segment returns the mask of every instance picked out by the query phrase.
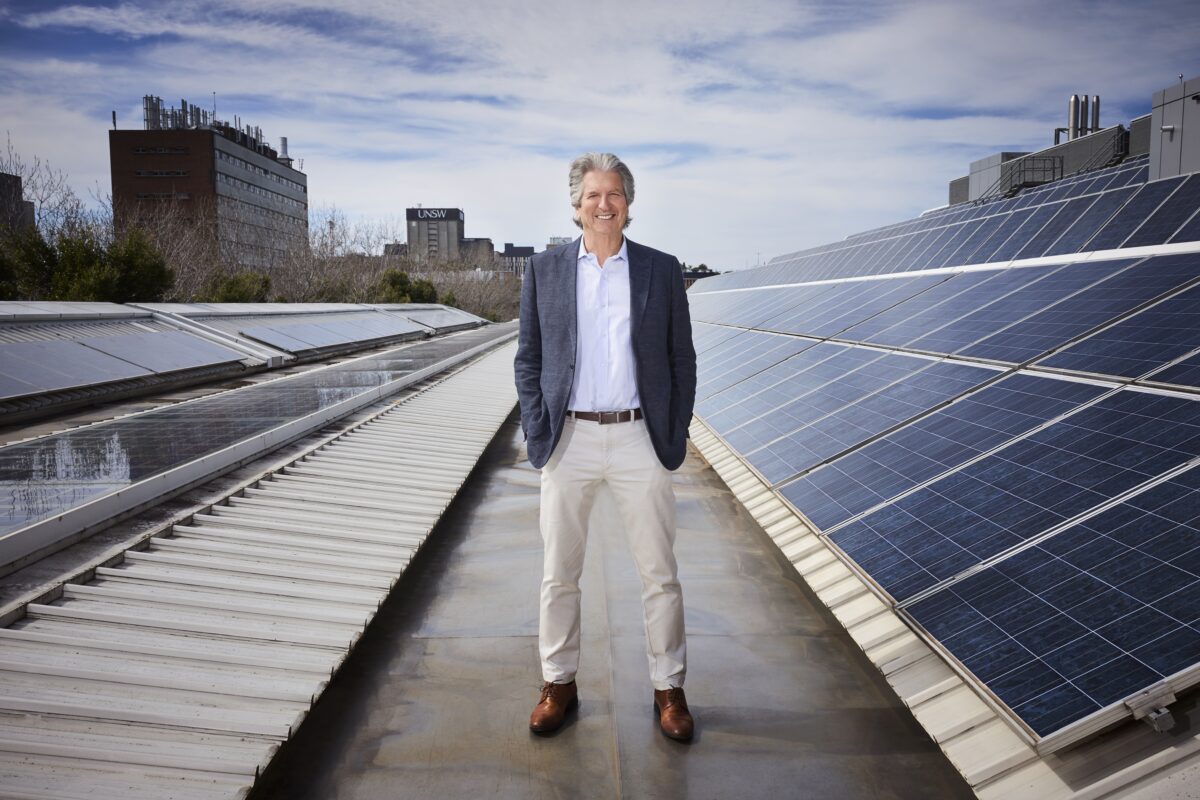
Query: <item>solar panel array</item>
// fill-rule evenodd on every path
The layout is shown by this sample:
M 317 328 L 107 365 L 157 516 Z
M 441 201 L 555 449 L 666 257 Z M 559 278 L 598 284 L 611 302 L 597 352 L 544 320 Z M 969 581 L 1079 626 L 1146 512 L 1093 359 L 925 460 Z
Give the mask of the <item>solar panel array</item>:
M 107 335 L 85 335 L 75 339 L 38 339 L 0 343 L 0 401 L 20 397 L 83 387 L 192 369 L 237 363 L 245 355 L 185 332 L 162 329 Z
M 1084 721 L 1165 679 L 1178 690 L 1200 680 L 1200 245 L 1121 254 L 1121 249 L 1196 240 L 1200 174 L 1146 183 L 1144 160 L 1071 178 L 992 203 L 947 209 L 779 259 L 764 268 L 699 281 L 689 293 L 699 365 L 696 414 L 874 587 L 1046 750 L 1071 742 Z
M 165 473 L 353 397 L 358 397 L 478 345 L 503 337 L 512 326 L 495 325 L 419 342 L 405 347 L 323 368 L 22 442 L 0 448 L 0 539 L 35 523 L 52 518 L 106 494 Z
M 913 220 L 854 235 L 838 242 L 774 258 L 764 268 L 737 272 L 705 279 L 707 291 L 900 272 L 1097 251 L 1200 240 L 1200 175 L 1180 176 L 1146 183 L 1148 169 L 1144 156 L 1113 167 L 1064 179 L 1008 198 L 977 204 L 962 204 L 935 210 Z

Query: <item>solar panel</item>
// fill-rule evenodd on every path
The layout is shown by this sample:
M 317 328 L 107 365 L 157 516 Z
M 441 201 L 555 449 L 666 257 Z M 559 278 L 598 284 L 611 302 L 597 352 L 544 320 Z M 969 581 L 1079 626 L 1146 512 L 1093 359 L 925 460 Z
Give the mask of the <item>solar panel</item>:
M 1062 208 L 1062 204 L 1040 205 L 1014 234 L 992 253 L 989 260 L 996 261 L 1004 261 L 1014 258 L 1024 245 L 1042 229 L 1058 212 Z
M 810 340 L 812 345 L 791 357 L 767 368 L 734 385 L 698 402 L 695 408 L 717 432 L 723 435 L 757 416 L 769 412 L 800 392 L 804 382 L 813 380 L 812 376 L 802 374 L 825 360 L 845 351 L 848 346 Z M 809 384 L 809 389 L 830 378 L 823 371 L 815 383 Z
M 1200 355 L 1194 355 L 1166 368 L 1151 374 L 1147 379 L 1155 382 L 1200 388 Z
M 1003 296 L 968 312 L 908 343 L 913 349 L 944 353 L 957 353 L 1009 325 L 1046 308 L 1078 290 L 1095 283 L 1130 265 L 1130 260 L 1108 262 L 1071 264 L 1042 275 L 1037 281 L 1029 281 Z
M 908 607 L 907 612 L 1037 735 L 1045 737 L 1101 709 L 1116 704 L 1200 660 L 1200 469 L 1192 469 Z
M 3 356 L 5 373 L 18 380 L 38 387 L 43 392 L 91 385 L 152 375 L 151 371 L 112 356 L 92 350 L 73 340 L 36 340 L 5 343 L 0 346 L 0 352 Z
M 1044 254 L 1054 242 L 1090 208 L 1098 199 L 1094 196 L 1074 198 L 1063 204 L 1056 213 L 1034 236 L 1020 240 L 1021 248 L 1013 257 L 1017 259 L 1036 258 Z
M 952 274 L 944 280 L 903 301 L 845 329 L 838 333 L 838 339 L 865 342 L 875 335 L 895 324 L 908 320 L 917 314 L 979 283 L 995 276 L 997 271 L 977 271 Z
M 781 494 L 821 530 L 827 532 L 857 515 L 1013 439 L 1102 395 L 1110 389 L 1094 384 L 1039 376 L 1031 373 L 1017 373 L 963 396 L 954 402 L 855 451 L 833 461 L 782 487 Z
M 698 368 L 697 400 L 701 400 L 742 380 L 811 346 L 814 341 L 796 337 L 750 331 L 729 340 L 711 351 L 712 357 Z
M 990 237 L 979 246 L 963 263 L 969 264 L 986 263 L 993 260 L 991 256 L 1006 241 L 1024 224 L 1027 219 L 1035 213 L 1035 209 L 1024 209 L 1012 213 L 1007 216 Z
M 1129 199 L 1137 190 L 1134 186 L 1105 192 L 1099 196 L 1091 206 L 1051 245 L 1041 255 L 1048 256 L 1079 252 L 1083 247 L 1101 228 Z
M 1200 205 L 1200 175 L 1193 175 L 1188 178 L 1182 184 L 1121 246 L 1126 247 L 1144 246 L 1165 243 L 1192 216 Z
M 919 359 L 894 353 L 858 371 L 870 380 L 840 380 L 805 398 L 805 408 L 824 412 L 758 451 L 750 451 L 746 457 L 773 484 L 810 469 L 975 387 L 997 375 L 990 369 L 961 363 L 943 362 L 922 365 Z M 773 422 L 780 416 L 797 416 L 780 412 L 769 417 Z M 837 406 L 827 402 L 836 398 Z
M 938 275 L 844 283 L 839 285 L 842 291 L 828 297 L 823 303 L 816 305 L 801 303 L 789 314 L 777 320 L 770 321 L 763 326 L 776 330 L 822 337 L 833 336 L 881 311 L 904 301 L 932 286 L 947 280 L 948 275 Z
M 1191 287 L 1147 308 L 1130 317 L 1038 362 L 1040 366 L 1128 378 L 1137 378 L 1189 352 L 1200 345 L 1200 287 Z M 1174 269 L 1200 277 L 1200 253 L 1155 257 L 1151 263 L 1164 272 Z
M 243 356 L 236 352 L 181 331 L 163 331 L 90 337 L 79 340 L 81 344 L 98 351 L 124 360 L 154 372 L 167 372 L 239 361 Z
M 39 520 L 59 515 L 91 498 L 176 467 L 368 391 L 368 387 L 393 380 L 506 334 L 513 326 L 487 326 L 442 339 L 433 339 L 405 347 L 397 352 L 291 376 L 29 441 L 0 448 L 0 536 Z
M 1188 222 L 1184 224 L 1176 234 L 1170 238 L 1169 243 L 1191 242 L 1200 240 L 1200 211 L 1197 211 Z
M 1007 327 L 961 351 L 962 355 L 978 358 L 1020 363 L 1032 360 L 1095 328 L 1114 320 L 1140 305 L 1176 290 L 1197 277 L 1197 270 L 1188 260 L 1170 259 L 1148 259 L 1065 298 L 1044 310 Z M 1119 269 L 1119 264 L 1133 264 L 1132 259 L 1114 263 L 1114 268 Z
M 1004 448 L 835 531 L 829 537 L 899 603 L 966 570 L 1022 544 L 1057 525 L 1200 455 L 1200 400 L 1124 389 Z
M 1139 226 L 1148 218 L 1171 193 L 1175 191 L 1183 181 L 1184 177 L 1176 177 L 1161 180 L 1142 186 L 1134 196 L 1100 230 L 1086 245 L 1086 250 L 1101 250 L 1117 248 Z
M 820 407 L 836 407 L 841 401 L 836 397 L 821 392 L 853 375 L 849 378 L 858 389 L 843 387 L 841 392 L 868 391 L 867 385 L 881 386 L 884 379 L 878 372 L 857 372 L 863 367 L 883 359 L 886 353 L 873 349 L 835 345 L 823 345 L 821 355 L 830 354 L 794 373 L 785 384 L 778 384 L 752 398 L 753 402 L 762 412 L 725 435 L 726 440 L 742 453 L 748 452 L 768 443 L 821 414 Z M 839 348 L 837 352 L 830 353 L 831 346 Z

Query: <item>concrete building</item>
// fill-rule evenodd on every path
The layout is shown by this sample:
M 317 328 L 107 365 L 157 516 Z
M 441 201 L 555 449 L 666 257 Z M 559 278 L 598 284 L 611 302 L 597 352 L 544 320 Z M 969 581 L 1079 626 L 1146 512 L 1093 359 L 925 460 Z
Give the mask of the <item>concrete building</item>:
M 457 208 L 417 208 L 407 208 L 406 213 L 408 254 L 414 258 L 433 262 L 440 261 L 455 261 L 461 257 L 461 244 L 464 238 L 465 218 L 463 211 Z
M 525 269 L 535 252 L 535 248 L 531 246 L 515 246 L 511 243 L 505 243 L 505 250 L 496 253 L 499 271 L 523 276 Z
M 179 108 L 165 108 L 160 98 L 148 95 L 143 98 L 144 122 L 143 130 L 111 130 L 109 136 L 113 205 L 118 224 L 168 209 L 189 225 L 211 225 L 215 242 L 223 259 L 250 267 L 267 266 L 292 249 L 308 245 L 308 208 L 307 179 L 287 154 L 287 139 L 282 137 L 280 152 L 266 144 L 259 128 L 218 120 L 206 110 L 182 101 Z
M 17 229 L 35 224 L 34 204 L 23 199 L 22 180 L 19 176 L 0 172 L 0 229 L 6 228 Z
M 493 240 L 487 237 L 478 237 L 476 238 L 464 238 L 460 243 L 460 253 L 463 261 L 477 267 L 490 268 L 494 263 L 496 257 Z

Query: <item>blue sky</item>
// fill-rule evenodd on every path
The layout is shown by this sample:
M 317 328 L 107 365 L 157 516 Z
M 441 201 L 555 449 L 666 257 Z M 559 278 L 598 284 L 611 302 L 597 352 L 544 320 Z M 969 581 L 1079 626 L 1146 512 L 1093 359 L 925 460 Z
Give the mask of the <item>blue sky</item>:
M 580 150 L 612 150 L 627 159 L 639 183 L 629 237 L 720 269 L 736 268 L 918 214 L 945 202 L 948 180 L 966 173 L 968 162 L 996 151 L 1037 149 L 1050 143 L 1072 93 L 1101 94 L 1103 124 L 1123 123 L 1150 110 L 1150 94 L 1178 79 L 1200 75 L 1200 19 L 1191 3 L 1078 0 L 991 2 L 658 2 L 451 2 L 267 0 L 76 3 L 0 2 L 0 128 L 27 159 L 37 155 L 69 173 L 79 194 L 110 188 L 106 133 L 115 109 L 120 127 L 140 127 L 142 94 L 210 106 L 215 92 L 218 116 L 259 126 L 272 144 L 287 135 L 292 156 L 304 160 L 313 207 L 332 206 L 354 220 L 399 220 L 408 206 L 457 206 L 466 212 L 467 235 L 542 247 L 550 236 L 572 235 L 566 188 L 566 163 Z

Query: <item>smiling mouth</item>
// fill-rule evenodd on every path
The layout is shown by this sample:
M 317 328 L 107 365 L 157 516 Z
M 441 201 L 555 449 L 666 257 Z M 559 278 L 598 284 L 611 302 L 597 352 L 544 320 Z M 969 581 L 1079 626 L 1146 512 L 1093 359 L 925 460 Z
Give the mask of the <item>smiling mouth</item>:
M 597 215 L 596 219 L 604 220 L 608 220 L 613 219 L 615 215 L 610 214 L 608 215 Z

